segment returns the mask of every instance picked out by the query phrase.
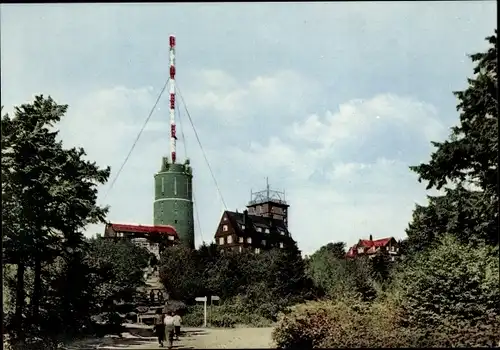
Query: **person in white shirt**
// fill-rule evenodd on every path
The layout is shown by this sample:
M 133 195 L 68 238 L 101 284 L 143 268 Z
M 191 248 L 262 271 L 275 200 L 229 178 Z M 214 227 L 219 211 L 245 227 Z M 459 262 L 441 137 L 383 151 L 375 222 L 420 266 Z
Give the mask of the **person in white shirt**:
M 173 317 L 174 331 L 174 332 L 176 340 L 179 340 L 180 334 L 181 323 L 182 321 L 181 317 L 177 311 Z
M 174 334 L 174 321 L 173 312 L 168 312 L 164 319 L 165 329 L 165 334 L 168 335 L 169 347 L 170 350 L 173 346 Z

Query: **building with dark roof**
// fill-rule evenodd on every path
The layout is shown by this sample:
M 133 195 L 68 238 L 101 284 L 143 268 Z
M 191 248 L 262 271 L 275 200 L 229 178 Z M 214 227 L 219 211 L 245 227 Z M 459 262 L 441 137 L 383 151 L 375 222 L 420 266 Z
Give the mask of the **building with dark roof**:
M 256 253 L 260 253 L 260 251 L 273 248 L 282 248 L 295 243 L 288 229 L 288 211 L 289 205 L 286 201 L 284 192 L 270 190 L 268 183 L 266 190 L 258 192 L 251 192 L 251 199 L 243 213 L 228 211 L 224 211 L 214 236 L 217 245 L 225 249 L 229 249 L 242 252 L 245 249 L 250 249 Z

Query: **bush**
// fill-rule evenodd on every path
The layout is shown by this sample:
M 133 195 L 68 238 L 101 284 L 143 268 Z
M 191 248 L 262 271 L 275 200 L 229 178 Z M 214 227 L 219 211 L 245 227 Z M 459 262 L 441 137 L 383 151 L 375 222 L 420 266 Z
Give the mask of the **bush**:
M 237 304 L 228 302 L 221 305 L 212 306 L 208 308 L 207 323 L 213 327 L 230 328 L 238 325 L 242 325 L 254 327 L 266 327 L 271 325 L 271 321 L 258 314 L 250 312 L 243 312 L 239 309 Z M 190 306 L 183 318 L 183 326 L 200 327 L 203 325 L 204 316 L 203 305 Z
M 461 243 L 453 236 L 445 236 L 435 248 L 428 252 L 421 254 L 402 268 L 395 281 L 393 293 L 398 295 L 403 313 L 403 325 L 425 330 L 435 347 L 462 346 L 490 346 L 499 339 L 500 329 L 500 304 L 498 247 L 483 246 L 475 248 Z
M 397 310 L 391 305 L 387 303 L 377 302 L 370 303 L 364 302 L 359 298 L 351 298 L 341 300 L 315 301 L 293 307 L 288 315 L 282 314 L 277 326 L 273 332 L 273 339 L 278 348 L 289 349 L 338 348 L 381 347 L 390 347 L 418 346 L 422 337 L 417 333 L 402 329 L 396 329 L 398 318 Z

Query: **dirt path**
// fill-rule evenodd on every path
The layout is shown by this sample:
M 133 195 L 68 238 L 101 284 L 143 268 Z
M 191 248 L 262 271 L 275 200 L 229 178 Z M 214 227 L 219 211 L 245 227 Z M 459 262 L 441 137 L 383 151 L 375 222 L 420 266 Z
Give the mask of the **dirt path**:
M 239 348 L 272 348 L 272 340 L 271 338 L 272 328 L 231 328 L 221 329 L 187 328 L 183 330 L 183 335 L 180 340 L 174 342 L 174 349 L 208 349 Z M 122 339 L 115 337 L 98 340 L 87 340 L 83 342 L 75 343 L 65 349 L 74 350 L 85 348 L 102 349 L 122 349 L 126 350 L 141 349 L 150 349 L 159 348 L 156 338 L 148 336 L 144 337 L 136 334 L 125 333 Z

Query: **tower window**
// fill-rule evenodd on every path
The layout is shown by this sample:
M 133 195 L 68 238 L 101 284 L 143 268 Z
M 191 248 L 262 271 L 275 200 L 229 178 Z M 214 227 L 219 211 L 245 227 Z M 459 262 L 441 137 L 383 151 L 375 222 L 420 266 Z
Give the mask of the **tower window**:
M 162 177 L 161 180 L 161 191 L 163 195 L 164 193 L 164 177 Z
M 178 222 L 177 218 L 176 220 L 175 218 L 174 223 L 177 224 Z
M 227 225 L 223 225 L 222 229 L 223 231 L 224 232 L 228 231 L 228 226 Z

